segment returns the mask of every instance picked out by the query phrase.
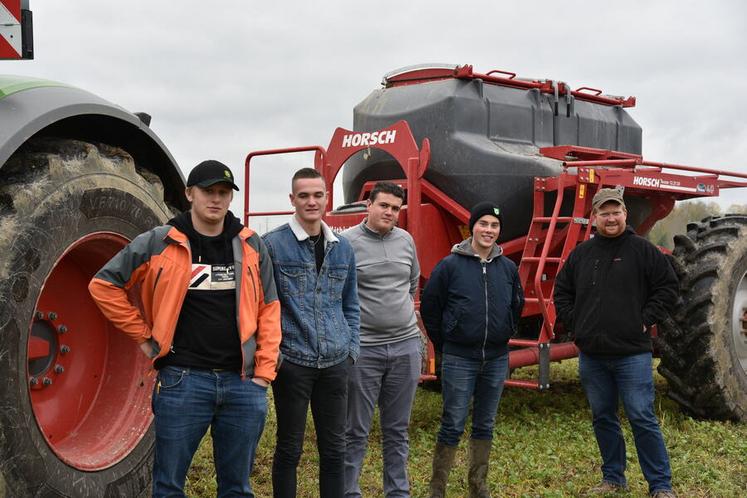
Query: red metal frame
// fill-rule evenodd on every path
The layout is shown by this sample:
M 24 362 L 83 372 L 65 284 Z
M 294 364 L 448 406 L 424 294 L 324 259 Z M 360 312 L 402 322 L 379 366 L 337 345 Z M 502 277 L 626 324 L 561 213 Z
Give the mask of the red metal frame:
M 416 68 L 411 71 L 406 71 L 385 79 L 385 83 L 387 87 L 403 86 L 437 80 L 454 78 L 461 79 L 479 79 L 487 83 L 522 89 L 538 89 L 541 93 L 554 94 L 558 97 L 570 95 L 579 100 L 586 101 L 609 106 L 634 107 L 636 103 L 636 97 L 624 97 L 605 95 L 599 89 L 583 86 L 575 90 L 571 90 L 566 83 L 552 80 L 531 80 L 516 78 L 516 73 L 500 70 L 492 70 L 484 74 L 475 72 L 472 65 L 465 65 L 452 68 Z M 495 76 L 497 74 L 506 76 Z
M 542 148 L 539 153 L 547 157 L 564 160 L 562 173 L 557 177 L 535 179 L 534 212 L 519 268 L 520 278 L 527 297 L 523 316 L 541 315 L 543 321 L 537 341 L 512 339 L 509 344 L 516 347 L 545 348 L 555 337 L 555 312 L 551 297 L 555 276 L 575 246 L 591 236 L 592 220 L 591 199 L 600 187 L 624 187 L 627 196 L 649 198 L 653 208 L 650 215 L 637 226 L 638 233 L 647 233 L 656 222 L 669 214 L 676 200 L 692 198 L 718 196 L 720 188 L 747 187 L 747 174 L 736 173 L 696 167 L 645 161 L 638 155 L 574 146 Z M 574 196 L 573 210 L 569 216 L 561 216 L 560 211 L 565 196 L 570 193 Z M 507 381 L 507 385 L 544 389 L 542 379 L 535 381 Z M 556 198 L 552 215 L 545 218 L 545 197 L 548 192 L 556 192 Z M 705 175 L 687 175 L 664 172 L 664 169 L 694 173 L 705 173 Z M 563 353 L 557 353 L 558 345 L 553 344 L 549 359 L 553 360 Z M 572 348 L 563 344 L 565 353 L 573 353 Z M 568 170 L 576 170 L 575 174 Z
M 534 178 L 533 217 L 527 235 L 501 244 L 506 255 L 520 255 L 519 274 L 527 298 L 522 317 L 540 317 L 542 323 L 537 339 L 510 339 L 509 368 L 540 364 L 539 378 L 534 380 L 507 380 L 507 386 L 544 390 L 549 387 L 549 363 L 577 356 L 578 351 L 572 342 L 558 342 L 555 327 L 556 316 L 552 296 L 555 277 L 572 250 L 592 234 L 591 200 L 597 189 L 611 186 L 625 188 L 626 196 L 643 197 L 651 201 L 653 210 L 638 226 L 639 233 L 646 233 L 655 223 L 670 212 L 676 200 L 717 196 L 722 188 L 747 187 L 747 174 L 672 164 L 644 161 L 640 155 L 578 146 L 560 146 L 539 149 L 541 155 L 562 162 L 562 173 L 556 177 Z M 427 280 L 433 267 L 463 235 L 459 228 L 466 226 L 470 212 L 424 178 L 430 155 L 428 139 L 418 148 L 407 123 L 401 120 L 390 127 L 374 132 L 356 132 L 337 128 L 327 149 L 315 146 L 253 152 L 247 156 L 245 183 L 245 224 L 250 215 L 290 214 L 290 212 L 249 212 L 250 161 L 255 156 L 317 150 L 314 167 L 325 176 L 329 197 L 325 219 L 333 227 L 342 228 L 359 223 L 364 218 L 365 212 L 333 212 L 333 183 L 343 164 L 354 154 L 370 148 L 381 149 L 391 155 L 402 167 L 405 179 L 393 180 L 407 189 L 407 203 L 400 216 L 400 225 L 411 233 L 416 244 L 423 278 Z M 391 78 L 389 84 L 410 83 L 408 77 L 433 78 L 447 77 L 444 69 L 429 69 L 414 75 L 407 73 Z M 512 72 L 506 77 L 489 77 L 508 81 L 523 87 L 545 83 L 517 80 Z M 423 378 L 432 378 L 434 373 L 433 350 L 431 344 Z M 544 216 L 547 193 L 555 193 L 552 215 Z M 570 214 L 561 214 L 564 198 L 573 195 L 574 203 Z M 468 68 L 458 68 L 456 77 L 479 77 Z M 374 183 L 367 182 L 357 198 L 362 201 Z

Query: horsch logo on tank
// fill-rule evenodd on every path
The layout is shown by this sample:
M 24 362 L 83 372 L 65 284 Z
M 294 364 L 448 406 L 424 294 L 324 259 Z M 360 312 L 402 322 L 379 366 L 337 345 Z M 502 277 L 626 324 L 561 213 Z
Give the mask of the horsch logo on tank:
M 342 148 L 364 146 L 370 146 L 380 144 L 391 144 L 395 142 L 396 134 L 396 130 L 386 130 L 382 131 L 358 133 L 345 135 L 342 139 Z

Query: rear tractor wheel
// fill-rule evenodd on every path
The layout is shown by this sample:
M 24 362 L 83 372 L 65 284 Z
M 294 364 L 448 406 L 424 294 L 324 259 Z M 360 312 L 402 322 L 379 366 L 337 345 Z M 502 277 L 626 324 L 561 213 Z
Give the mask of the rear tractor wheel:
M 130 155 L 120 149 L 70 140 L 41 139 L 25 144 L 0 170 L 0 396 L 0 497 L 142 497 L 149 489 L 153 446 L 150 400 L 153 381 L 149 361 L 135 344 L 105 321 L 87 292 L 87 284 L 100 267 L 138 234 L 165 221 L 170 213 L 163 200 L 163 186 L 154 174 L 137 169 Z
M 726 215 L 706 218 L 702 222 L 689 224 L 687 234 L 675 236 L 674 262 L 679 274 L 683 303 L 670 319 L 661 324 L 658 344 L 662 356 L 659 371 L 669 382 L 669 396 L 680 404 L 686 412 L 701 418 L 728 419 L 747 421 L 747 215 Z

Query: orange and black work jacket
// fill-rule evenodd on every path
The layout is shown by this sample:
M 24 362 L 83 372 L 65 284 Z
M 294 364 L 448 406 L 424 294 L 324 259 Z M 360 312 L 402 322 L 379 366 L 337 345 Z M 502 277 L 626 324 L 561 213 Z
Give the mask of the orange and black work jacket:
M 187 236 L 175 227 L 164 224 L 138 236 L 103 267 L 89 283 L 89 291 L 102 312 L 114 325 L 139 343 L 150 342 L 154 351 L 153 360 L 165 356 L 171 348 L 178 319 L 190 283 L 192 257 Z M 270 381 L 275 378 L 281 338 L 280 317 L 280 306 L 274 281 L 272 262 L 264 244 L 259 236 L 249 228 L 243 227 L 237 236 L 232 239 L 235 267 L 237 310 L 237 320 L 242 352 L 242 377 L 258 377 Z M 139 298 L 141 307 L 137 307 L 127 296 L 134 291 Z

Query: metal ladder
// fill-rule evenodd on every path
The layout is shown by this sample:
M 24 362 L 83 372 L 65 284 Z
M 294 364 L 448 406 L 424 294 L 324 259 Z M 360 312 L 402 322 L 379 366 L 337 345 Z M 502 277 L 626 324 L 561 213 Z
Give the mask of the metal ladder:
M 556 314 L 552 299 L 555 277 L 571 251 L 581 242 L 589 238 L 591 231 L 588 215 L 591 205 L 591 200 L 598 187 L 593 181 L 593 170 L 587 170 L 582 174 L 571 174 L 565 169 L 558 177 L 535 178 L 533 214 L 519 267 L 519 276 L 525 295 L 524 316 L 542 316 L 542 324 L 537 339 L 526 339 L 514 338 L 509 341 L 509 347 L 514 348 L 512 353 L 523 350 L 537 350 L 539 370 L 538 378 L 533 380 L 507 379 L 506 386 L 545 390 L 550 387 L 549 378 L 550 361 L 556 359 L 552 353 L 550 341 L 555 337 L 554 330 Z M 567 190 L 573 193 L 573 208 L 570 216 L 560 216 Z M 552 192 L 557 193 L 551 216 L 546 215 L 546 196 Z M 559 353 L 558 358 L 569 357 Z M 589 173 L 592 177 L 589 183 Z

